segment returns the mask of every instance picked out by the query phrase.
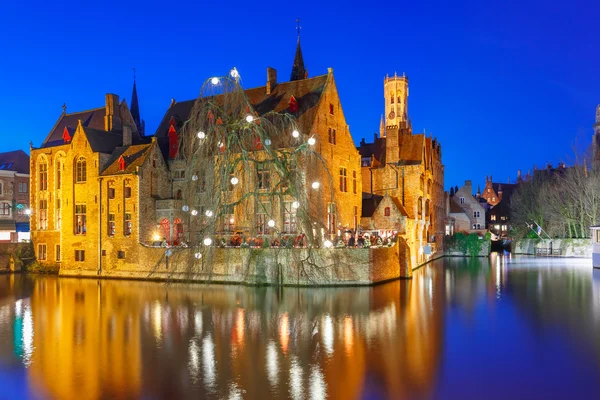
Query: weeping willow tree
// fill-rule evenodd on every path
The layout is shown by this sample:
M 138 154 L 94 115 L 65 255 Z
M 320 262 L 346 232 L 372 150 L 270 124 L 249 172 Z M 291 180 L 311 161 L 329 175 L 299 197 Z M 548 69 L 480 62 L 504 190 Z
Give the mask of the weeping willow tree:
M 178 157 L 185 162 L 187 169 L 185 187 L 182 194 L 182 209 L 187 219 L 189 239 L 187 245 L 192 250 L 182 251 L 188 259 L 178 265 L 184 265 L 187 273 L 211 274 L 216 247 L 240 246 L 245 247 L 307 248 L 328 247 L 332 244 L 325 235 L 326 203 L 333 203 L 333 187 L 332 178 L 324 160 L 315 149 L 316 139 L 302 132 L 297 122 L 297 113 L 289 110 L 275 111 L 276 105 L 260 103 L 255 107 L 241 86 L 238 73 L 234 68 L 228 76 L 210 78 L 204 84 L 187 120 L 180 131 Z M 305 261 L 313 265 L 309 249 Z M 175 255 L 176 249 L 168 249 L 167 256 Z

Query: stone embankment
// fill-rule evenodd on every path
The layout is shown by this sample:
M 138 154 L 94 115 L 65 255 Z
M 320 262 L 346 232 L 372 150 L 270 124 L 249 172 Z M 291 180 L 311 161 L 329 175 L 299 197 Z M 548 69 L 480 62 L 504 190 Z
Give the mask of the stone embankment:
M 590 239 L 554 239 L 550 240 L 530 239 L 520 239 L 512 241 L 512 253 L 526 255 L 548 255 L 565 257 L 592 258 L 592 244 Z

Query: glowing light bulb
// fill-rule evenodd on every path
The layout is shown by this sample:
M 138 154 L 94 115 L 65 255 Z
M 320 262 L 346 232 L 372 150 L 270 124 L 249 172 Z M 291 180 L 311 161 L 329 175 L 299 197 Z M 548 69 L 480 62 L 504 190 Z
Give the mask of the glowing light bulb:
M 268 224 L 268 226 L 272 228 L 273 227 L 275 226 L 275 221 L 271 219 L 272 220 L 269 220 L 267 224 Z
M 311 186 L 312 186 L 313 189 L 318 189 L 320 187 L 320 183 L 316 181 L 314 182 L 313 182 Z
M 194 209 L 194 210 L 191 211 L 191 215 L 196 216 L 198 213 L 198 211 Z
M 252 115 L 247 115 L 246 117 L 246 121 L 249 123 L 253 122 L 254 118 Z
M 220 78 L 214 77 L 211 79 L 211 83 L 214 85 L 215 85 L 219 84 L 220 80 L 218 79 Z
M 220 147 L 220 148 L 224 146 L 224 143 L 221 141 L 218 142 L 218 147 Z
M 232 185 L 235 185 L 239 183 L 239 179 L 236 177 L 232 177 L 230 181 Z
M 204 140 L 206 136 L 205 132 L 201 131 L 200 130 L 197 134 L 197 137 L 202 140 L 203 138 Z
M 229 221 L 232 225 L 235 221 L 234 218 L 230 218 L 230 221 Z
M 168 258 L 169 257 L 172 255 L 172 250 L 170 249 L 166 251 L 165 254 Z
M 207 210 L 205 213 L 206 216 L 209 217 L 213 216 L 213 212 L 211 210 Z
M 157 242 L 161 240 L 161 236 L 157 233 L 154 233 L 152 238 L 153 238 L 154 243 L 155 242 Z
M 233 67 L 230 72 L 230 76 L 235 79 L 239 78 L 240 75 L 239 74 L 238 69 L 237 71 L 236 67 Z
M 182 208 L 182 209 L 184 212 L 188 212 L 189 211 L 189 207 L 188 205 L 184 205 Z
M 330 240 L 326 240 L 324 243 L 324 247 L 327 248 L 331 248 L 333 244 Z
M 202 258 L 202 254 L 200 252 L 196 252 L 198 253 L 195 253 L 195 257 L 196 259 L 200 259 Z
M 295 130 L 292 132 L 292 136 L 295 138 L 298 138 L 300 134 L 297 130 Z
M 298 201 L 294 201 L 291 206 L 296 209 L 299 208 L 300 204 Z
M 203 242 L 205 246 L 210 246 L 212 243 L 212 239 L 210 238 L 205 238 Z
M 270 146 L 272 142 L 271 141 L 270 139 L 265 139 L 265 145 Z
M 308 139 L 308 144 L 312 146 L 316 144 L 316 139 L 313 137 L 312 137 Z
M 198 180 L 198 176 L 197 175 L 193 175 L 192 177 L 192 181 L 197 181 Z

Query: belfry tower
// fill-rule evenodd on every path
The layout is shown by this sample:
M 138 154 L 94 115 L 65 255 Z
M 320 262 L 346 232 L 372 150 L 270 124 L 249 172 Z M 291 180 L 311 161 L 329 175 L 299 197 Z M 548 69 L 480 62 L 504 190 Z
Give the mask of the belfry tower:
M 395 126 L 399 127 L 401 122 L 407 121 L 408 117 L 408 79 L 405 75 L 399 76 L 395 73 L 393 77 L 385 76 L 384 81 L 385 117 L 385 127 Z

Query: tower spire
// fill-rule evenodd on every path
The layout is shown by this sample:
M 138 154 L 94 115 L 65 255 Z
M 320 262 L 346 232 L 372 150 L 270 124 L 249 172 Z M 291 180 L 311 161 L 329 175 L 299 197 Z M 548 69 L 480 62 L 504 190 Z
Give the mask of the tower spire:
M 300 43 L 300 33 L 301 29 L 299 17 L 296 21 L 297 25 L 296 27 L 298 36 L 297 42 L 297 46 L 291 76 L 290 81 L 305 79 L 307 76 L 307 71 L 304 64 Z
M 130 111 L 137 128 L 140 135 L 144 136 L 144 127 L 145 123 L 140 119 L 140 115 L 138 98 L 136 84 L 136 68 L 133 68 L 133 85 Z

